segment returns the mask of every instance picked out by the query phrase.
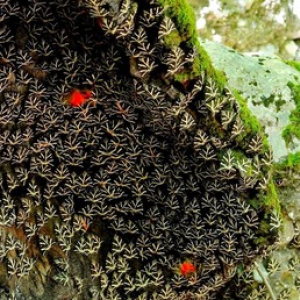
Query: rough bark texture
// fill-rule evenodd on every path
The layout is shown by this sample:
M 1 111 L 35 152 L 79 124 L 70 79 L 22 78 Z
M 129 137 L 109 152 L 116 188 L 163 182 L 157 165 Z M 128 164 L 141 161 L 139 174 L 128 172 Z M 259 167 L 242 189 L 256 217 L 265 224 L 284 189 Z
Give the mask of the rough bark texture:
M 222 78 L 215 73 L 197 41 L 190 11 L 183 1 L 91 1 L 11 1 L 1 1 L 0 38 L 0 135 L 0 188 L 1 196 L 0 219 L 1 236 L 0 253 L 0 282 L 2 289 L 1 299 L 216 299 L 219 290 L 234 274 L 237 265 L 249 263 L 272 238 L 269 233 L 269 215 L 278 208 L 270 177 L 271 153 L 258 123 L 249 113 L 242 100 L 223 85 Z M 190 273 L 182 272 L 182 263 L 190 266 Z

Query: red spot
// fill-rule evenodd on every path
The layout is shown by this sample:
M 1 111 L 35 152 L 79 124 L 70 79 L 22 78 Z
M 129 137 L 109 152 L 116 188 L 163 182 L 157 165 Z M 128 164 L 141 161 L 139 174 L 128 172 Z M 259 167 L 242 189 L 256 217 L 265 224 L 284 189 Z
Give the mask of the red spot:
M 83 91 L 77 90 L 79 89 L 75 89 L 70 93 L 69 98 L 69 104 L 74 107 L 76 107 L 80 106 L 86 102 L 92 95 L 92 92 L 88 90 Z
M 89 227 L 84 219 L 83 221 L 82 219 L 82 225 L 85 231 L 86 232 L 87 232 Z
M 102 28 L 103 24 L 103 22 L 101 18 L 99 18 L 98 17 L 97 22 L 100 28 Z
M 181 275 L 186 277 L 190 275 L 192 274 L 190 273 L 194 273 L 196 272 L 196 268 L 192 263 L 188 262 L 184 262 L 180 264 L 179 269 L 180 269 L 180 273 Z

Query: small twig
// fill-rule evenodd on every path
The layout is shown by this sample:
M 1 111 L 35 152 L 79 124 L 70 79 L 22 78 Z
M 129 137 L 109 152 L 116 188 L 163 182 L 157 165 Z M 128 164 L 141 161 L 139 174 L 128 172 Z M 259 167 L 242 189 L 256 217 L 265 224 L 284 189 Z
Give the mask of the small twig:
M 274 293 L 268 279 L 267 278 L 264 273 L 261 267 L 261 265 L 256 262 L 254 262 L 255 265 L 259 274 L 263 280 L 267 289 L 268 290 L 270 295 L 272 299 L 273 300 L 277 300 L 277 298 Z

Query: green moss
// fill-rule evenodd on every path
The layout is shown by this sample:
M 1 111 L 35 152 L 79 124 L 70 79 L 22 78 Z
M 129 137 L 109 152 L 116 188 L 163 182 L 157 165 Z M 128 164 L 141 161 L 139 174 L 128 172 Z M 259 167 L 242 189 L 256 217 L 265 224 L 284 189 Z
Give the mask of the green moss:
M 247 105 L 245 100 L 237 93 L 234 93 L 235 96 L 239 104 L 240 108 L 240 114 L 244 128 L 243 133 L 239 135 L 238 139 L 237 137 L 237 142 L 239 142 L 242 148 L 247 147 L 248 144 L 254 135 L 259 134 L 262 138 L 262 148 L 260 152 L 261 153 L 267 152 L 270 148 L 269 143 L 261 125 L 257 118 L 253 115 Z
M 205 69 L 209 76 L 214 77 L 214 70 L 211 61 L 206 52 L 200 45 L 196 28 L 196 20 L 195 16 L 194 11 L 190 6 L 186 0 L 159 0 L 159 2 L 163 7 L 167 7 L 166 15 L 170 17 L 173 21 L 178 31 L 173 33 L 167 37 L 165 41 L 167 46 L 178 45 L 183 42 L 187 44 L 191 48 L 196 48 L 198 52 L 191 69 L 186 69 L 181 72 L 175 76 L 175 80 L 180 82 L 192 79 L 200 76 L 201 72 Z
M 261 99 L 263 101 L 257 103 L 260 104 L 262 103 L 265 107 L 269 107 L 270 105 L 270 104 L 274 103 L 275 99 L 274 94 L 273 94 L 269 97 L 262 96 Z
M 253 100 L 253 104 L 256 105 L 261 105 L 261 104 L 268 108 L 271 104 L 274 104 L 276 107 L 276 111 L 279 112 L 284 104 L 286 103 L 286 101 L 282 99 L 275 100 L 275 95 L 273 94 L 269 97 L 262 96 L 261 99 L 261 101 L 257 101 Z
M 276 211 L 281 214 L 281 208 L 280 203 L 274 182 L 271 180 L 267 187 L 267 192 L 259 198 L 255 198 L 249 201 L 250 204 L 253 208 L 258 209 L 264 207 L 266 210 L 267 214 L 269 214 L 275 210 Z
M 287 157 L 281 164 L 281 166 L 287 169 L 290 169 L 294 171 L 299 172 L 300 170 L 300 152 L 296 152 L 298 153 L 290 153 Z
M 270 213 L 274 211 L 274 210 L 279 213 L 280 216 L 281 214 L 281 207 L 277 192 L 276 187 L 273 180 L 272 180 L 269 185 L 268 184 L 266 198 L 264 199 L 264 203 L 268 208 Z
M 250 139 L 256 134 L 260 134 L 263 138 L 263 151 L 267 151 L 269 147 L 267 139 L 263 132 L 261 125 L 257 118 L 253 115 L 248 107 L 246 102 L 235 89 L 233 93 L 239 105 L 240 109 L 240 115 L 243 123 L 244 129 L 243 134 L 240 135 L 237 139 L 237 140 L 240 144 L 242 146 L 250 142 Z
M 262 246 L 268 244 L 268 241 L 266 237 L 261 236 L 258 238 L 254 239 L 254 241 L 257 245 L 261 245 Z
M 174 46 L 179 46 L 179 45 L 181 42 L 181 38 L 179 32 L 177 30 L 173 30 L 171 33 L 164 38 L 165 44 L 166 47 L 168 48 L 172 48 Z
M 274 164 L 274 178 L 277 182 L 281 182 L 284 181 L 284 186 L 288 185 L 289 186 L 293 186 L 294 179 L 294 175 L 300 173 L 300 152 L 295 152 L 297 153 L 290 153 L 284 160 L 279 163 Z
M 282 107 L 282 106 L 286 104 L 286 101 L 282 99 L 278 99 L 280 100 L 276 100 L 275 103 L 275 105 L 278 113 L 281 109 Z
M 291 130 L 291 126 L 287 125 L 289 126 L 286 126 L 284 130 L 283 129 L 281 136 L 282 134 L 282 137 L 287 145 L 291 144 L 292 143 L 292 139 L 293 135 L 295 135 L 295 133 L 293 133 L 293 130 Z
M 267 192 L 263 195 L 250 201 L 250 205 L 257 210 L 264 207 L 264 214 L 263 218 L 260 222 L 258 232 L 259 232 L 258 237 L 255 241 L 255 243 L 261 246 L 271 243 L 270 239 L 274 239 L 274 236 L 270 236 L 271 228 L 271 217 L 272 213 L 276 212 L 282 219 L 282 212 L 279 198 L 276 189 L 276 187 L 272 179 L 267 187 Z
M 295 103 L 296 107 L 291 113 L 289 118 L 290 120 L 289 124 L 288 124 L 282 132 L 282 136 L 288 146 L 292 141 L 294 136 L 295 137 L 299 139 L 300 139 L 300 85 L 296 85 L 296 84 L 289 82 L 288 85 L 292 91 L 293 95 L 293 99 Z
M 193 10 L 190 6 L 186 0 L 159 0 L 159 2 L 163 7 L 167 7 L 168 8 L 167 13 L 172 19 L 177 21 L 177 24 L 181 34 L 186 37 L 184 40 L 197 36 L 195 25 L 196 21 L 195 15 Z
M 214 70 L 214 74 L 212 75 L 214 80 L 216 84 L 216 87 L 220 89 L 221 90 L 223 90 L 224 86 L 226 86 L 228 82 L 227 78 L 224 72 L 218 70 Z
M 298 71 L 300 72 L 300 62 L 292 61 L 286 61 L 286 64 L 292 67 Z

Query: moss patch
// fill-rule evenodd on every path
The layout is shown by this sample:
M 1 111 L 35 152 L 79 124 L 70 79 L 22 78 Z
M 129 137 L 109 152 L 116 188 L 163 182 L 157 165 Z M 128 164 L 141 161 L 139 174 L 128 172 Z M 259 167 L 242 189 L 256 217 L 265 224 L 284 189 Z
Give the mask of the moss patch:
M 274 164 L 274 178 L 278 186 L 278 187 L 293 186 L 295 174 L 299 174 L 300 172 L 300 152 L 295 152 L 297 153 L 290 153 L 284 160 L 279 163 Z
M 205 70 L 211 77 L 215 77 L 215 73 L 210 59 L 206 52 L 200 45 L 198 38 L 196 27 L 196 20 L 195 16 L 194 11 L 191 7 L 186 0 L 159 0 L 159 2 L 163 7 L 167 7 L 166 15 L 172 19 L 175 24 L 179 34 L 181 42 L 185 43 L 192 48 L 197 48 L 198 54 L 195 59 L 191 70 L 189 69 L 185 69 L 181 72 L 175 76 L 175 80 L 181 82 L 195 78 L 201 75 L 201 71 Z M 178 35 L 176 31 L 166 38 L 166 44 L 173 44 L 178 42 Z
M 286 64 L 292 67 L 298 71 L 300 72 L 300 63 L 295 61 L 286 61 Z
M 177 25 L 184 40 L 187 40 L 197 35 L 195 26 L 196 20 L 194 12 L 190 5 L 188 4 L 186 0 L 159 0 L 159 3 L 163 6 L 168 8 L 167 15 L 169 15 L 172 19 L 177 21 L 176 24 Z
M 171 33 L 164 38 L 165 44 L 166 47 L 168 48 L 172 48 L 172 46 L 178 46 L 181 42 L 181 38 L 179 33 L 178 30 L 173 30 Z
M 265 209 L 265 214 L 263 219 L 260 225 L 260 231 L 262 235 L 262 240 L 257 240 L 257 243 L 260 244 L 265 241 L 264 236 L 268 236 L 270 231 L 270 217 L 271 213 L 275 210 L 281 215 L 281 210 L 280 201 L 277 194 L 276 187 L 272 179 L 266 189 L 266 193 L 262 194 L 256 198 L 249 201 L 250 205 L 256 209 L 263 208 Z M 252 114 L 245 101 L 239 94 L 236 90 L 234 94 L 239 104 L 240 108 L 240 114 L 243 122 L 244 128 L 243 134 L 241 134 L 238 140 L 242 147 L 249 143 L 252 136 L 258 134 L 262 136 L 263 140 L 263 147 L 261 151 L 263 153 L 269 151 L 270 147 L 266 137 L 264 133 L 260 123 L 254 115 Z
M 291 113 L 289 118 L 290 120 L 289 124 L 286 126 L 282 133 L 282 136 L 288 146 L 291 142 L 292 144 L 293 137 L 300 139 L 300 85 L 297 85 L 293 83 L 289 82 L 288 85 L 293 93 L 293 99 L 295 103 L 296 107 Z
M 244 129 L 243 133 L 239 136 L 238 140 L 241 144 L 245 143 L 249 143 L 251 138 L 256 134 L 260 133 L 263 137 L 264 151 L 265 151 L 269 148 L 267 140 L 264 134 L 260 123 L 254 115 L 253 115 L 248 107 L 246 102 L 238 92 L 238 91 L 234 90 L 232 91 L 239 105 L 240 109 L 240 115 L 243 122 Z
M 260 222 L 259 227 L 259 237 L 255 241 L 256 244 L 262 246 L 270 243 L 270 239 L 272 239 L 275 237 L 270 236 L 271 228 L 271 216 L 275 211 L 280 217 L 282 220 L 282 211 L 279 198 L 277 193 L 276 186 L 273 180 L 271 180 L 267 187 L 267 192 L 262 196 L 254 199 L 250 201 L 250 205 L 254 207 L 259 210 L 260 207 L 265 209 L 264 215 Z
M 277 192 L 276 187 L 273 180 L 272 180 L 268 186 L 267 189 L 268 192 L 264 200 L 264 204 L 268 207 L 270 211 L 269 210 L 270 214 L 272 209 L 272 212 L 275 208 L 275 211 L 281 214 L 281 208 L 280 203 Z
M 270 105 L 273 104 L 276 106 L 276 111 L 279 112 L 283 106 L 284 105 L 286 104 L 286 101 L 280 98 L 280 99 L 275 100 L 276 98 L 274 94 L 273 94 L 269 97 L 262 96 L 260 101 L 257 101 L 253 100 L 253 105 L 261 105 L 261 104 L 268 108 L 269 108 Z

